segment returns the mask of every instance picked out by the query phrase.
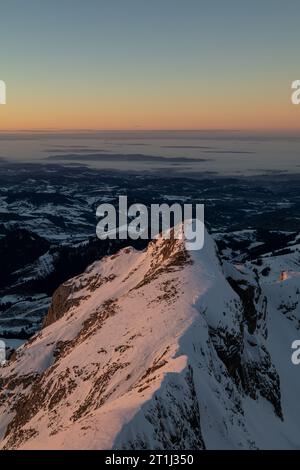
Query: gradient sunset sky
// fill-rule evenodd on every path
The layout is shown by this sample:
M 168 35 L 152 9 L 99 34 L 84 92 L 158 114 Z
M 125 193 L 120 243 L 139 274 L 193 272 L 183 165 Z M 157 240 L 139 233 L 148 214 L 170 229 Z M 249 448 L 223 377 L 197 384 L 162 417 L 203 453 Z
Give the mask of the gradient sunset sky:
M 0 107 L 0 130 L 33 129 L 268 129 L 300 129 L 300 106 L 291 105 L 291 82 L 300 78 L 299 46 L 300 42 L 300 2 L 296 0 L 44 0 L 1 0 L 0 50 L 0 78 L 7 84 L 7 105 Z

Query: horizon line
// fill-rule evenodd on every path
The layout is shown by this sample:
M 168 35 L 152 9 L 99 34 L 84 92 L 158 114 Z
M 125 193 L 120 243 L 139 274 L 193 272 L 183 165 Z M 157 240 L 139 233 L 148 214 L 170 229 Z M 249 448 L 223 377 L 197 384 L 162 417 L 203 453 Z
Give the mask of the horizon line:
M 35 128 L 21 129 L 18 128 L 14 129 L 0 129 L 0 133 L 63 133 L 72 133 L 76 132 L 81 133 L 101 133 L 108 132 L 117 133 L 126 132 L 130 133 L 133 132 L 137 133 L 148 132 L 154 132 L 158 133 L 167 132 L 173 133 L 180 132 L 222 132 L 234 133 L 253 132 L 260 133 L 266 132 L 289 133 L 300 132 L 300 128 L 261 128 L 258 129 L 254 128 L 243 128 L 239 129 L 233 128 L 193 128 L 189 129 L 181 128 L 165 128 L 161 129 L 151 128 L 140 129 L 142 128 L 110 129 L 86 128 Z

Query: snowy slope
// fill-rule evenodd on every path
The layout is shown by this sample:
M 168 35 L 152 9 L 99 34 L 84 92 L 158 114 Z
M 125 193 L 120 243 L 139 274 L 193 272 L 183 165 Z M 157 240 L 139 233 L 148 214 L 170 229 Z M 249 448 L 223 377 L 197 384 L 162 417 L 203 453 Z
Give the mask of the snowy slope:
M 19 349 L 7 366 L 1 369 L 0 390 L 0 447 L 6 449 L 95 449 L 118 448 L 178 449 L 231 448 L 294 448 L 300 446 L 300 440 L 294 436 L 295 427 L 300 424 L 300 414 L 294 416 L 288 401 L 297 394 L 291 390 L 297 377 L 286 371 L 291 338 L 298 333 L 295 324 L 279 311 L 280 294 L 274 299 L 271 289 L 279 290 L 277 285 L 266 283 L 264 292 L 256 273 L 247 265 L 242 272 L 229 264 L 221 266 L 214 242 L 206 233 L 204 249 L 198 252 L 186 252 L 184 241 L 156 239 L 143 253 L 127 248 L 90 266 L 85 273 L 67 282 L 56 291 L 43 330 Z M 293 314 L 299 317 L 297 307 Z

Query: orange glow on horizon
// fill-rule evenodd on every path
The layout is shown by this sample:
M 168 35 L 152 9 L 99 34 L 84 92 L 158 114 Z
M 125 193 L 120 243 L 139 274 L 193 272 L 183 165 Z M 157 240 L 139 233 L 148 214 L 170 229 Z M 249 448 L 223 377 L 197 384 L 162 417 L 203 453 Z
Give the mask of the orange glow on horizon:
M 273 99 L 272 95 L 259 99 L 252 95 L 245 97 L 240 93 L 233 97 L 224 94 L 216 97 L 212 101 L 207 95 L 205 98 L 186 95 L 180 96 L 175 99 L 173 95 L 169 96 L 158 96 L 156 100 L 146 97 L 141 101 L 133 93 L 126 96 L 119 96 L 114 99 L 109 95 L 100 99 L 82 99 L 75 104 L 72 93 L 66 96 L 62 95 L 59 99 L 41 94 L 35 98 L 34 94 L 25 98 L 8 96 L 6 105 L 0 106 L 0 131 L 35 130 L 101 130 L 105 131 L 182 130 L 257 130 L 278 130 L 293 131 L 300 130 L 300 106 L 292 105 L 288 95 Z

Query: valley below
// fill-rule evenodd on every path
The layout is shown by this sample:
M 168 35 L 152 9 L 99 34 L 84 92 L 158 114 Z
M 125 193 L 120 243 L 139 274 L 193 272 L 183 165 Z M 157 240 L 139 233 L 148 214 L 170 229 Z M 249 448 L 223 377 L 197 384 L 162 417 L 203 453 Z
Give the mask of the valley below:
M 300 389 L 296 368 L 291 361 L 291 344 L 300 334 L 299 288 L 300 284 L 299 181 L 296 176 L 249 178 L 171 178 L 103 172 L 73 165 L 1 165 L 0 176 L 0 255 L 2 262 L 0 281 L 0 336 L 7 344 L 8 361 L 0 368 L 0 447 L 4 449 L 217 449 L 298 448 L 299 407 L 298 400 Z M 194 203 L 205 204 L 205 245 L 199 252 L 187 252 L 183 240 L 98 240 L 95 234 L 97 206 L 104 202 L 115 203 L 120 195 L 127 195 L 129 203 Z

